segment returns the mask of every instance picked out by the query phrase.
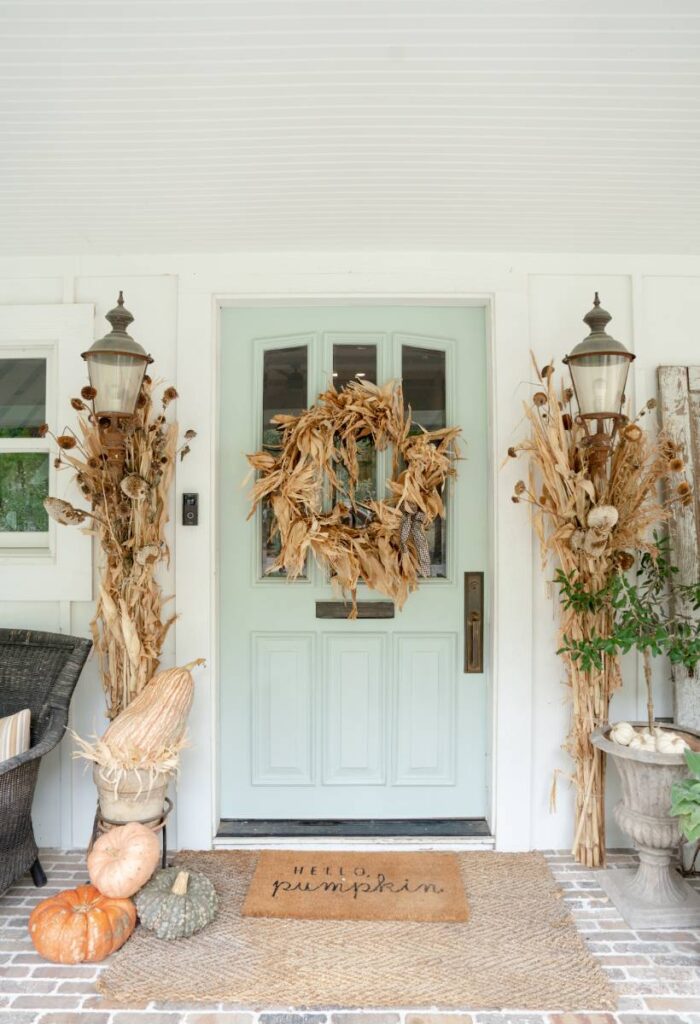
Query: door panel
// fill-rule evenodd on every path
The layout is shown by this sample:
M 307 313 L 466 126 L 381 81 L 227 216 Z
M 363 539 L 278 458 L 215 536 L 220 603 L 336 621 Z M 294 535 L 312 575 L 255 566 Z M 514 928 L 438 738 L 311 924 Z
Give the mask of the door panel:
M 463 571 L 488 570 L 486 353 L 484 311 L 478 307 L 388 307 L 224 309 L 221 315 L 219 513 L 220 710 L 221 816 L 229 818 L 364 818 L 481 817 L 485 811 L 487 674 L 463 674 Z M 244 454 L 279 442 L 271 417 L 278 412 L 298 413 L 334 381 L 338 387 L 355 377 L 384 382 L 402 377 L 415 422 L 428 429 L 454 424 L 463 427 L 463 460 L 458 463 L 458 478 L 447 487 L 445 520 L 435 524 L 430 535 L 431 573 L 392 620 L 320 620 L 315 617 L 315 601 L 338 599 L 326 574 L 309 559 L 304 578 L 289 582 L 283 574 L 265 575 L 279 549 L 269 508 L 247 522 L 248 490 L 241 487 L 248 470 Z M 374 451 L 369 443 L 362 452 L 358 500 L 385 494 L 392 453 Z M 361 600 L 386 599 L 362 586 Z
M 325 656 L 322 682 L 324 715 L 322 730 L 324 737 L 324 785 L 383 785 L 386 780 L 386 755 L 384 731 L 386 674 L 385 669 L 385 635 L 364 634 L 360 637 L 346 634 L 325 634 L 324 639 Z
M 455 747 L 455 692 L 456 675 L 453 669 L 455 661 L 455 636 L 425 633 L 413 635 L 396 635 L 396 764 L 395 785 L 456 785 Z
M 313 702 L 313 660 L 314 634 L 257 634 L 253 636 L 252 687 L 252 745 L 253 783 L 257 785 L 288 785 L 311 784 L 313 780 L 312 728 Z

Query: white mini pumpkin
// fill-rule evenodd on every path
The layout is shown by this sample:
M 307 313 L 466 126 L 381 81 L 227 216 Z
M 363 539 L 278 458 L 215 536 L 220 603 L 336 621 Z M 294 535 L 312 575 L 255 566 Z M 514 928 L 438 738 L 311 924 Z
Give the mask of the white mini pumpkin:
M 131 897 L 150 879 L 158 864 L 160 856 L 160 845 L 156 833 L 142 824 L 133 822 L 122 826 L 115 827 L 98 838 L 87 858 L 88 873 L 93 884 L 103 895 L 114 898 Z
M 611 730 L 610 737 L 612 741 L 625 746 L 629 745 L 636 734 L 634 727 L 629 722 L 623 721 L 615 724 Z

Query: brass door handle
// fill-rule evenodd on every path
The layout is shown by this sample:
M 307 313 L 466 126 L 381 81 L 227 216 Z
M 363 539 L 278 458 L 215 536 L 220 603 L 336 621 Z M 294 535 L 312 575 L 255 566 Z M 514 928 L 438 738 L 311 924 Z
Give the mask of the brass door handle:
M 467 647 L 468 663 L 468 672 L 477 672 L 481 671 L 482 658 L 481 657 L 481 640 L 482 628 L 481 615 L 475 611 L 471 611 L 469 619 L 469 642 Z
M 483 572 L 465 572 L 464 577 L 464 628 L 465 636 L 464 673 L 482 673 L 484 669 L 483 646 L 483 636 L 484 624 L 483 620 L 484 604 L 484 576 Z

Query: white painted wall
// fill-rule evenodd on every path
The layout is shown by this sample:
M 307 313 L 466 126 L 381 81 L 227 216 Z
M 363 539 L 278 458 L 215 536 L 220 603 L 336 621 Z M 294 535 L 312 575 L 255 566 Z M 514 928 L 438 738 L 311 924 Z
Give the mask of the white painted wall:
M 183 757 L 177 836 L 180 846 L 208 846 L 216 817 L 215 766 L 210 740 L 216 715 L 216 664 L 211 602 L 215 547 L 212 410 L 216 395 L 216 297 L 288 300 L 302 296 L 346 297 L 349 302 L 383 296 L 404 298 L 487 295 L 493 311 L 495 598 L 496 605 L 493 793 L 497 842 L 503 849 L 563 847 L 570 843 L 572 814 L 562 745 L 567 729 L 566 688 L 555 651 L 556 611 L 547 595 L 524 509 L 509 502 L 512 484 L 524 470 L 511 462 L 499 470 L 501 456 L 522 434 L 522 403 L 532 379 L 529 351 L 532 346 L 540 363 L 559 358 L 587 333 L 581 321 L 596 289 L 614 318 L 610 330 L 637 352 L 631 396 L 639 405 L 655 392 L 655 369 L 659 363 L 697 363 L 699 346 L 695 335 L 700 319 L 700 257 L 599 255 L 516 256 L 448 253 L 255 253 L 208 256 L 103 256 L 0 260 L 0 304 L 94 303 L 96 337 L 104 334 L 104 317 L 121 287 L 136 318 L 132 333 L 154 354 L 156 375 L 178 386 L 180 423 L 199 432 L 192 454 L 178 469 L 174 506 L 183 490 L 201 492 L 200 527 L 174 529 L 175 567 L 164 581 L 166 593 L 176 584 L 180 622 L 168 640 L 164 663 L 207 655 L 209 667 L 199 674 L 191 725 L 194 746 Z M 94 812 L 94 792 L 89 776 L 70 757 L 69 739 L 43 763 L 35 808 L 35 825 L 40 844 L 85 846 Z M 88 633 L 90 603 L 12 601 L 0 573 L 0 624 Z M 72 727 L 84 734 L 101 729 L 103 700 L 94 664 L 87 666 L 73 702 Z M 638 666 L 632 658 L 625 667 L 625 687 L 614 699 L 614 718 L 644 714 Z M 672 713 L 667 670 L 658 669 L 658 711 Z M 557 814 L 548 811 L 552 777 L 560 770 Z M 611 829 L 610 842 L 620 842 L 619 833 Z

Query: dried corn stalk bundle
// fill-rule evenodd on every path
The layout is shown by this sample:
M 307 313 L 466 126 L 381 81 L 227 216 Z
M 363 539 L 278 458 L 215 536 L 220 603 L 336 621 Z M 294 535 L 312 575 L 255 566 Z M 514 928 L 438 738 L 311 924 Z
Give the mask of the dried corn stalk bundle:
M 267 572 L 284 570 L 290 580 L 302 574 L 308 554 L 329 571 L 335 586 L 352 597 L 351 619 L 356 617 L 356 590 L 360 581 L 391 598 L 401 608 L 412 590 L 416 588 L 419 576 L 430 574 L 430 563 L 425 532 L 437 517 L 444 515 L 443 494 L 446 481 L 456 473 L 458 427 L 427 431 L 412 422 L 410 409 L 405 411 L 401 385 L 393 381 L 383 386 L 357 380 L 337 392 L 333 387 L 320 395 L 316 405 L 297 416 L 277 415 L 272 420 L 280 429 L 280 452 L 262 451 L 247 457 L 258 476 L 252 488 L 250 519 L 259 503 L 270 501 L 281 543 L 280 554 Z M 355 497 L 359 478 L 358 445 L 370 440 L 379 452 L 392 446 L 392 472 L 387 499 L 361 502 Z
M 513 502 L 530 502 L 534 527 L 541 546 L 543 570 L 553 562 L 569 577 L 583 584 L 588 593 L 600 592 L 616 573 L 628 571 L 640 551 L 656 551 L 650 537 L 652 528 L 672 516 L 674 502 L 687 502 L 689 488 L 685 481 L 669 489 L 670 499 L 662 504 L 659 499 L 659 482 L 684 469 L 675 444 L 663 435 L 652 441 L 637 421 L 624 424 L 616 436 L 607 473 L 592 475 L 589 467 L 583 426 L 577 423 L 571 404 L 574 392 L 567 388 L 558 393 L 553 377 L 553 367 L 547 366 L 538 377 L 542 387 L 524 407 L 531 437 L 508 451 L 511 458 L 523 453 L 529 458 L 529 480 L 516 483 Z M 572 758 L 576 799 L 573 855 L 586 866 L 598 866 L 605 861 L 604 758 L 588 739 L 596 726 L 607 722 L 610 698 L 621 682 L 618 659 L 604 655 L 602 669 L 586 671 L 564 653 L 572 704 L 571 728 L 566 747 Z M 560 635 L 575 640 L 610 633 L 609 612 L 594 612 L 561 606 Z M 652 398 L 639 416 L 643 416 L 657 404 Z
M 55 438 L 59 451 L 56 466 L 73 470 L 76 482 L 90 507 L 89 513 L 57 498 L 48 498 L 44 503 L 48 513 L 61 524 L 85 524 L 84 530 L 98 538 L 103 556 L 99 594 L 91 627 L 108 706 L 107 715 L 112 720 L 138 695 L 157 670 L 163 643 L 175 616 L 163 617 L 164 598 L 155 574 L 159 565 L 170 560 L 164 532 L 168 521 L 168 498 L 178 451 L 182 457 L 189 449 L 187 442 L 195 433 L 187 431 L 184 447 L 178 449 L 176 423 L 166 421 L 167 406 L 178 396 L 173 387 L 165 389 L 159 409 L 153 407 L 151 378 L 145 377 L 134 418 L 126 424 L 124 461 L 113 458 L 105 447 L 94 407 L 95 390 L 88 386 L 70 403 L 79 414 L 77 432 L 70 430 Z

